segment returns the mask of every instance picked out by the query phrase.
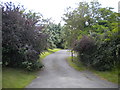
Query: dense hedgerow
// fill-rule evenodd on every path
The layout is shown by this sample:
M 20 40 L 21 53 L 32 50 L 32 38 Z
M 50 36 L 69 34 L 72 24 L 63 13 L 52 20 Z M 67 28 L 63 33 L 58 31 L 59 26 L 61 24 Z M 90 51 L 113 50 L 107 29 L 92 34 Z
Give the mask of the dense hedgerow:
M 37 16 L 36 13 L 28 12 L 30 13 L 25 13 L 25 9 L 19 5 L 17 6 L 10 2 L 11 3 L 6 3 L 2 5 L 2 38 L 3 36 L 2 45 L 3 49 L 2 50 L 3 62 L 3 66 L 15 67 L 20 68 L 24 68 L 28 70 L 33 70 L 41 68 L 43 66 L 41 62 L 38 61 L 39 57 L 39 53 L 40 55 L 46 47 L 47 46 L 46 41 L 46 34 L 45 34 L 41 32 L 42 26 L 39 26 L 35 24 L 40 20 L 40 16 Z
M 120 36 L 118 34 L 117 28 L 116 30 L 113 34 L 113 32 L 110 33 L 112 33 L 110 37 L 109 35 L 111 34 L 106 35 L 102 35 L 105 37 L 103 38 L 105 39 L 101 39 L 101 36 L 97 36 L 99 37 L 93 39 L 87 36 L 83 36 L 81 39 L 74 48 L 74 51 L 77 51 L 79 55 L 81 63 L 82 61 L 84 65 L 95 68 L 96 69 L 101 71 L 110 70 L 117 67 L 120 61 L 119 56 L 120 58 L 119 53 L 120 55 Z M 105 38 L 106 37 L 107 35 L 107 38 Z
M 104 71 L 105 70 L 110 70 L 119 66 L 120 58 L 119 60 L 120 52 L 120 35 L 117 33 L 119 32 L 117 28 L 115 29 L 110 32 L 103 35 L 104 36 L 102 40 L 100 35 L 99 38 L 100 39 L 96 39 L 96 43 L 97 47 L 96 51 L 93 53 L 91 57 L 93 60 L 92 66 L 97 69 L 100 70 Z

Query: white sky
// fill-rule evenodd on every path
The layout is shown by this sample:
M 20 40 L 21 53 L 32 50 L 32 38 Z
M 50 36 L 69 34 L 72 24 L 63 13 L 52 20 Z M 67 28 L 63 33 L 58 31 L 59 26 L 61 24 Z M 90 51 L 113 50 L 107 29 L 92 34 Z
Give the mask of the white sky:
M 74 8 L 78 6 L 76 4 L 79 2 L 84 1 L 82 0 L 2 0 L 3 2 L 7 2 L 11 1 L 17 3 L 19 3 L 29 10 L 32 10 L 36 12 L 40 12 L 44 17 L 45 18 L 53 18 L 51 19 L 55 21 L 55 23 L 58 23 L 63 20 L 61 18 L 65 12 L 66 8 L 70 6 Z M 114 11 L 118 12 L 118 3 L 120 0 L 98 0 L 102 5 L 104 7 L 111 7 L 115 8 Z M 85 1 L 91 1 L 93 0 L 83 0 Z

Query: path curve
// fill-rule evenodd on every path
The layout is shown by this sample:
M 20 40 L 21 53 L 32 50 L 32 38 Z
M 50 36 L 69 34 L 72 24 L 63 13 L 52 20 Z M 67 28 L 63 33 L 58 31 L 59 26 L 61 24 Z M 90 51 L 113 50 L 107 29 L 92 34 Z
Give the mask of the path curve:
M 47 56 L 43 61 L 43 63 L 45 66 L 45 68 L 41 71 L 39 72 L 38 77 L 29 84 L 26 88 L 115 88 L 119 87 L 117 85 L 112 83 L 105 80 L 103 80 L 96 76 L 91 73 L 92 72 L 87 71 L 81 72 L 76 70 L 69 66 L 66 60 L 65 60 L 69 55 L 70 57 L 70 52 L 67 52 L 67 50 L 61 50 L 59 51 Z

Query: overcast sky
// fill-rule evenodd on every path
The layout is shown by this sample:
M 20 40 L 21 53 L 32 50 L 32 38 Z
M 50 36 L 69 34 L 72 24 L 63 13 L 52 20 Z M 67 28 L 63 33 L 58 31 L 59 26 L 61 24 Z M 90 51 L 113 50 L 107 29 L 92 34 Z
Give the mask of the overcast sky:
M 11 1 L 17 3 L 19 3 L 29 10 L 32 10 L 36 12 L 40 12 L 45 18 L 53 18 L 51 19 L 55 21 L 55 23 L 59 23 L 62 19 L 61 18 L 65 12 L 66 8 L 70 6 L 74 8 L 77 7 L 77 3 L 83 1 L 84 0 L 80 0 L 0 0 L 0 1 L 7 2 Z M 118 3 L 120 0 L 98 0 L 102 5 L 104 7 L 111 7 L 115 8 L 114 11 L 118 12 Z M 91 0 L 85 0 L 84 1 L 93 1 Z

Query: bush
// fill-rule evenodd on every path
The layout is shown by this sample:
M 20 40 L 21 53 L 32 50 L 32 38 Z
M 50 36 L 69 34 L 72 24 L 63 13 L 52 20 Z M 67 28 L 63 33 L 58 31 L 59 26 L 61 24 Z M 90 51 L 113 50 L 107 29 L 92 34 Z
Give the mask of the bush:
M 94 54 L 96 47 L 94 40 L 90 37 L 86 36 L 83 36 L 80 41 L 77 42 L 75 48 L 74 46 L 73 50 L 78 52 L 80 59 L 86 66 L 89 66 L 92 62 L 91 56 L 93 52 Z
M 25 68 L 25 69 L 30 71 L 37 70 L 43 67 L 44 65 L 39 61 L 29 62 L 31 61 L 26 61 L 22 62 L 22 67 Z
M 80 60 L 81 60 L 81 62 L 87 66 L 93 67 L 94 69 L 102 71 L 111 70 L 114 68 L 115 68 L 120 65 L 117 64 L 120 62 L 119 55 L 120 46 L 119 42 L 120 44 L 120 39 L 117 31 L 116 33 L 112 33 L 111 37 L 110 35 L 109 37 L 109 33 L 107 33 L 105 34 L 103 39 L 101 39 L 101 36 L 97 36 L 97 38 L 94 38 L 94 40 L 91 38 L 87 36 L 83 36 L 79 42 L 78 41 L 75 47 L 74 45 L 74 50 L 78 52 Z
M 25 67 L 24 68 L 29 70 L 34 69 L 41 68 L 42 66 L 41 62 L 38 62 L 39 57 L 39 53 L 40 55 L 46 47 L 47 45 L 46 38 L 47 40 L 47 38 L 46 34 L 42 33 L 42 31 L 41 31 L 43 27 L 42 25 L 37 25 L 38 21 L 40 21 L 41 17 L 40 19 L 41 16 L 39 16 L 35 13 L 32 13 L 31 11 L 27 13 L 25 13 L 25 9 L 19 5 L 17 6 L 10 2 L 11 3 L 6 3 L 2 5 L 2 20 L 3 18 L 2 24 L 3 28 L 2 32 L 3 40 L 2 44 L 3 50 L 3 66 L 16 67 L 21 68 Z
M 112 55 L 114 50 L 113 49 L 112 47 L 109 47 L 109 43 L 105 43 L 105 41 L 101 46 L 99 43 L 99 45 L 94 53 L 91 57 L 93 60 L 92 66 L 96 69 L 101 71 L 110 70 L 114 67 L 114 64 L 115 60 L 113 59 L 115 59 L 113 55 Z

